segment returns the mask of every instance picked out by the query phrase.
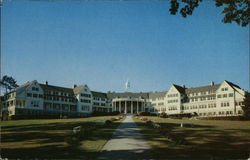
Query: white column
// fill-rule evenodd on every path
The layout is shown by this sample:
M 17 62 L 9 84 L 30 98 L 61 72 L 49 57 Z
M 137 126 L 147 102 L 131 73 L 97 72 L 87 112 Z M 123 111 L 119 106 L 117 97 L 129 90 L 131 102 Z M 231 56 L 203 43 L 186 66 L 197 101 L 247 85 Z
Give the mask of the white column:
M 142 110 L 145 111 L 144 102 L 140 102 L 142 103 Z
M 127 101 L 125 99 L 125 114 L 127 114 Z
M 139 105 L 138 107 L 139 103 L 137 100 L 137 114 L 139 111 Z
M 131 101 L 131 112 L 133 115 L 133 101 Z
M 119 101 L 119 111 L 121 114 L 121 101 Z

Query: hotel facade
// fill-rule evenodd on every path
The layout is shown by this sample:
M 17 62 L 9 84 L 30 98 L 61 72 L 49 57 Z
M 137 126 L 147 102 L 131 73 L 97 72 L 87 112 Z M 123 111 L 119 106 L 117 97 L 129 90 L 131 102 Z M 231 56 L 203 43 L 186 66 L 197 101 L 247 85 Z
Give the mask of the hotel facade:
M 238 86 L 226 80 L 219 84 L 215 84 L 212 82 L 206 86 L 191 88 L 187 88 L 183 86 L 173 84 L 168 91 L 160 92 L 142 92 L 138 93 L 126 92 L 121 93 L 111 92 L 106 93 L 94 91 L 91 91 L 87 85 L 73 85 L 72 88 L 68 88 L 50 85 L 48 83 L 42 84 L 34 80 L 18 87 L 13 91 L 1 98 L 2 110 L 2 114 L 15 115 L 45 115 L 49 114 L 56 115 L 70 115 L 85 116 L 90 114 L 95 111 L 102 112 L 109 112 L 118 111 L 122 113 L 129 113 L 134 114 L 140 112 L 160 113 L 164 112 L 169 115 L 190 114 L 195 114 L 202 117 L 213 116 L 228 116 L 243 115 L 242 105 L 247 93 Z

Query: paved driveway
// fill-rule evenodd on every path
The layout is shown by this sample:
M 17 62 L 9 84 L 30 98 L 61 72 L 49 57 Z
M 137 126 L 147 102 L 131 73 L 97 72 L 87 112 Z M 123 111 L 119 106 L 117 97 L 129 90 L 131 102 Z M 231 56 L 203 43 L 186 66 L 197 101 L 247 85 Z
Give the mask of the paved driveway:
M 102 160 L 111 160 L 122 159 L 126 160 L 145 159 L 152 159 L 150 151 L 150 147 L 145 140 L 144 140 L 139 128 L 137 128 L 137 126 L 133 120 L 131 115 L 128 115 L 125 120 L 121 123 L 115 132 L 113 136 L 105 145 L 102 150 L 102 155 L 97 159 Z

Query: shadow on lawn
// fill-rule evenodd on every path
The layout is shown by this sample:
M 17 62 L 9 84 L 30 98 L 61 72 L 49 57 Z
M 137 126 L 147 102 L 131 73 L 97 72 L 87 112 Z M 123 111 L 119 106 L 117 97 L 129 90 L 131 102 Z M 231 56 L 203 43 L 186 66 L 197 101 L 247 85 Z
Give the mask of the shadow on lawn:
M 153 156 L 154 159 L 209 159 L 247 159 L 249 155 L 250 144 L 248 139 L 242 136 L 234 135 L 243 133 L 245 134 L 250 133 L 250 130 L 242 129 L 219 130 L 212 126 L 185 124 L 182 129 L 179 124 L 169 123 L 159 123 L 164 127 L 168 129 L 177 136 L 184 137 L 188 140 L 188 145 L 177 145 L 163 137 L 162 133 L 150 127 L 140 120 L 137 124 L 141 127 L 145 138 L 149 141 L 158 142 L 163 145 L 154 146 L 152 150 L 128 150 L 106 151 L 101 153 L 99 152 L 92 152 L 85 150 L 79 146 L 70 146 L 59 144 L 52 144 L 63 142 L 67 132 L 77 125 L 81 125 L 86 127 L 98 124 L 98 122 L 77 122 L 40 124 L 17 126 L 2 127 L 2 132 L 9 132 L 6 134 L 2 134 L 2 143 L 15 142 L 23 142 L 33 140 L 42 146 L 37 145 L 33 147 L 25 147 L 20 146 L 13 148 L 2 148 L 2 157 L 12 159 L 32 159 L 36 158 L 41 159 L 95 159 L 100 155 L 99 159 L 119 159 L 149 159 Z M 117 125 L 114 124 L 95 132 L 90 136 L 85 139 L 94 142 L 100 140 L 106 140 L 110 138 Z M 125 123 L 126 127 L 130 129 L 125 134 L 113 138 L 123 138 L 127 137 L 132 138 L 139 138 L 132 134 L 134 129 L 138 128 L 132 123 Z
M 95 152 L 90 152 L 86 151 L 81 148 L 72 146 L 70 147 L 58 145 L 48 145 L 39 147 L 21 148 L 16 148 L 2 149 L 2 157 L 6 157 L 10 159 L 95 159 L 97 155 L 97 153 Z
M 161 122 L 160 125 L 168 130 L 177 137 L 183 137 L 188 141 L 187 145 L 179 145 L 172 142 L 165 138 L 161 132 L 155 129 L 143 122 L 139 121 L 138 125 L 142 127 L 145 138 L 153 142 L 164 145 L 164 147 L 159 145 L 154 147 L 152 151 L 155 155 L 155 159 L 217 159 L 248 159 L 250 152 L 250 148 L 249 137 L 240 136 L 243 132 L 245 135 L 250 132 L 249 130 L 245 129 L 239 129 L 221 130 L 213 126 L 209 125 L 197 125 L 185 123 L 184 127 L 180 127 L 180 124 L 172 123 L 165 123 Z
M 38 124 L 35 124 L 19 126 L 10 126 L 2 127 L 1 137 L 2 135 L 1 154 L 2 158 L 17 159 L 36 159 L 34 158 L 43 159 L 95 159 L 98 155 L 98 153 L 93 151 L 94 152 L 87 151 L 82 148 L 81 145 L 86 140 L 90 141 L 105 140 L 109 139 L 116 128 L 118 124 L 114 123 L 110 125 L 107 125 L 97 128 L 97 126 L 103 124 L 103 122 L 82 122 L 76 123 L 72 122 L 58 123 Z M 64 142 L 66 137 L 72 133 L 72 128 L 80 125 L 86 128 L 96 126 L 97 129 L 92 131 L 91 135 L 85 138 L 81 141 L 80 145 L 76 146 L 69 146 Z M 13 143 L 11 147 L 7 148 L 5 145 L 11 144 L 9 143 Z

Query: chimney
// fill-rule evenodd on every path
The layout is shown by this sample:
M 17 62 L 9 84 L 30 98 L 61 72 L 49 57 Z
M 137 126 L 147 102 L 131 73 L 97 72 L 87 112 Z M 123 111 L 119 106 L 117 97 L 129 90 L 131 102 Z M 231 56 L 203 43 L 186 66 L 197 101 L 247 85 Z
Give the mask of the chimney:
M 76 88 L 77 86 L 75 83 L 72 88 Z
M 185 88 L 185 85 L 183 83 L 182 87 Z
M 48 85 L 48 81 L 46 80 L 45 84 Z
M 214 82 L 212 80 L 210 84 L 212 86 L 214 86 Z

